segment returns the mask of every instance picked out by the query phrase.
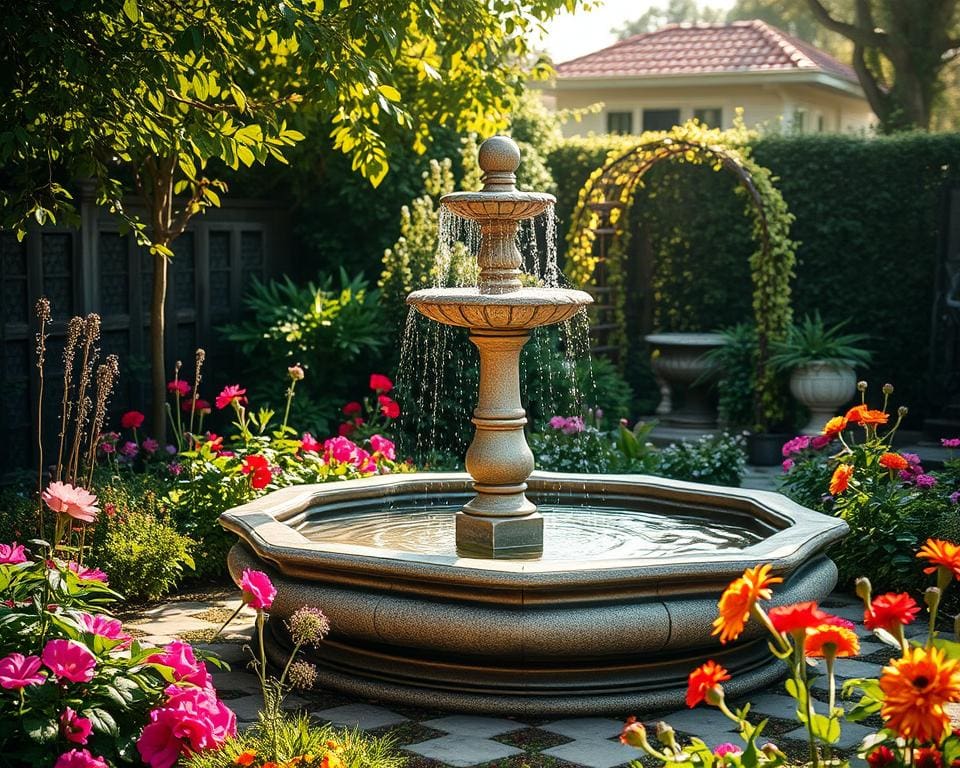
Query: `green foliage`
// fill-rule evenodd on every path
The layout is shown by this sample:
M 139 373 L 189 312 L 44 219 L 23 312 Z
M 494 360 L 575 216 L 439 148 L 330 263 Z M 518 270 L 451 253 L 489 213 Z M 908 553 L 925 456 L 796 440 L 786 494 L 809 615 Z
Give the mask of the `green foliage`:
M 867 334 L 851 333 L 841 333 L 846 321 L 827 327 L 820 316 L 819 311 L 815 311 L 812 316 L 806 315 L 801 321 L 790 326 L 786 339 L 774 342 L 771 346 L 772 352 L 770 363 L 775 369 L 790 370 L 815 361 L 837 362 L 854 366 L 867 366 L 871 359 L 871 353 L 859 345 L 870 338 Z
M 757 344 L 756 332 L 753 326 L 747 323 L 740 323 L 722 331 L 725 344 L 708 352 L 706 357 L 721 370 L 717 384 L 718 400 L 718 411 L 721 422 L 729 428 L 745 429 L 753 424 L 753 412 L 752 401 L 755 388 L 755 379 Z
M 237 343 L 247 362 L 245 373 L 265 385 L 262 389 L 265 401 L 276 409 L 282 405 L 287 385 L 285 370 L 298 362 L 306 369 L 307 376 L 299 385 L 291 419 L 303 428 L 319 434 L 329 434 L 335 426 L 339 407 L 364 383 L 368 362 L 388 343 L 377 290 L 371 290 L 361 274 L 351 278 L 341 269 L 338 287 L 331 276 L 320 276 L 317 282 L 297 284 L 288 277 L 265 283 L 255 280 L 244 300 L 250 312 L 250 320 L 224 327 L 223 332 L 230 341 Z
M 269 730 L 258 722 L 235 738 L 228 740 L 218 751 L 207 751 L 192 755 L 183 761 L 185 768 L 231 768 L 237 764 L 236 758 L 244 752 L 255 752 L 258 756 L 275 755 L 279 764 L 285 764 L 287 760 L 305 755 L 316 755 L 316 762 L 303 761 L 298 763 L 305 766 L 320 766 L 320 758 L 331 753 L 341 762 L 325 761 L 323 766 L 353 768 L 401 768 L 407 760 L 396 750 L 393 740 L 386 736 L 370 736 L 358 730 L 351 731 L 334 727 L 328 724 L 320 725 L 306 713 L 293 715 L 287 714 Z
M 746 467 L 745 442 L 742 436 L 733 436 L 726 434 L 702 437 L 694 441 L 675 443 L 663 448 L 657 455 L 657 463 L 652 474 L 679 480 L 738 487 Z

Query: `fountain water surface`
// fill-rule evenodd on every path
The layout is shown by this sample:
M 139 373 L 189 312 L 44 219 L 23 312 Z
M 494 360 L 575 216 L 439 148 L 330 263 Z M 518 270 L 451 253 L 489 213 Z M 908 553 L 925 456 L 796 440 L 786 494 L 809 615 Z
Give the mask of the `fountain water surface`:
M 467 473 L 406 474 L 333 484 L 286 488 L 223 514 L 220 522 L 242 539 L 230 553 L 230 569 L 236 581 L 247 566 L 268 570 L 278 588 L 265 642 L 272 657 L 280 660 L 291 644 L 283 621 L 302 604 L 318 605 L 331 617 L 332 635 L 313 655 L 323 685 L 370 698 L 471 711 L 534 715 L 642 711 L 677 705 L 683 698 L 687 672 L 709 655 L 735 674 L 727 689 L 734 694 L 772 681 L 781 673 L 754 627 L 737 642 L 721 648 L 709 635 L 716 599 L 726 583 L 750 566 L 767 561 L 785 581 L 777 596 L 784 601 L 821 599 L 835 586 L 836 568 L 822 552 L 846 531 L 845 523 L 805 509 L 776 494 L 677 482 L 642 476 L 587 476 L 533 472 L 534 460 L 524 438 L 525 412 L 520 400 L 519 357 L 532 328 L 565 321 L 592 301 L 587 292 L 553 287 L 523 287 L 517 236 L 520 223 L 551 208 L 553 196 L 515 189 L 520 153 L 510 138 L 494 136 L 479 148 L 484 189 L 447 195 L 441 201 L 447 210 L 479 225 L 478 286 L 416 290 L 407 300 L 418 312 L 440 323 L 466 327 L 480 354 L 480 380 L 473 441 L 466 454 Z

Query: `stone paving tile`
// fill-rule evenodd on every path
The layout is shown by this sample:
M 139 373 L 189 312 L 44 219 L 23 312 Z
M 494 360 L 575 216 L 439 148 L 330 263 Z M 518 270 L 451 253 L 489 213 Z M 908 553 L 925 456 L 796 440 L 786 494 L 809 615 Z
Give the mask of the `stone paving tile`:
M 889 649 L 891 652 L 896 653 L 895 649 L 878 640 L 876 642 L 864 641 L 860 643 L 860 650 L 859 657 L 866 657 L 880 651 Z
M 706 709 L 702 706 L 695 709 L 688 709 L 665 715 L 659 719 L 668 723 L 677 731 L 701 737 L 709 744 L 712 740 L 705 735 L 709 732 L 711 736 L 718 734 L 726 734 L 727 738 L 721 739 L 718 743 L 729 740 L 729 734 L 736 729 L 736 725 L 720 712 L 714 709 Z
M 214 607 L 214 603 L 208 602 L 179 601 L 181 602 L 172 602 L 146 609 L 142 612 L 144 616 L 159 620 L 167 616 L 174 616 L 178 617 L 194 613 L 199 613 Z
M 403 749 L 457 768 L 464 768 L 522 754 L 521 750 L 492 740 L 458 734 L 451 734 L 445 736 L 406 746 Z
M 385 708 L 370 704 L 362 703 L 354 703 L 312 713 L 320 719 L 326 720 L 336 725 L 346 726 L 350 728 L 358 727 L 364 730 L 371 730 L 404 722 L 407 718 Z
M 424 721 L 422 725 L 450 734 L 459 734 L 481 738 L 489 738 L 528 727 L 523 723 L 500 718 L 466 715 L 452 715 L 447 717 Z
M 881 665 L 860 661 L 853 659 L 837 659 L 835 662 L 835 673 L 838 678 L 850 678 L 873 677 L 877 676 L 881 670 Z
M 623 721 L 600 717 L 595 718 L 573 718 L 558 720 L 539 726 L 541 729 L 566 736 L 572 739 L 585 739 L 600 740 L 619 735 L 623 728 Z
M 217 690 L 234 691 L 253 693 L 260 691 L 260 683 L 257 677 L 253 674 L 249 672 L 240 670 L 233 670 L 228 672 L 215 672 L 212 674 L 214 686 Z
M 186 617 L 171 617 L 156 621 L 151 621 L 147 623 L 133 623 L 132 626 L 139 628 L 149 628 L 147 631 L 154 635 L 177 637 L 185 633 L 203 630 L 215 630 L 219 627 L 205 621 Z
M 842 750 L 851 750 L 856 748 L 861 742 L 865 736 L 875 732 L 875 729 L 864 726 L 858 723 L 844 722 L 842 725 L 842 731 L 840 739 L 835 746 Z M 807 742 L 808 736 L 807 731 L 804 727 L 800 727 L 785 734 L 785 738 L 803 742 Z
M 234 671 L 245 666 L 250 659 L 250 655 L 244 650 L 242 646 L 236 643 L 194 643 L 193 646 L 196 650 L 214 654 L 223 661 L 228 663 Z
M 635 748 L 627 746 L 614 740 L 592 739 L 579 739 L 560 745 L 543 750 L 541 754 L 568 761 L 589 768 L 612 768 L 616 766 L 625 765 L 640 758 L 643 753 Z

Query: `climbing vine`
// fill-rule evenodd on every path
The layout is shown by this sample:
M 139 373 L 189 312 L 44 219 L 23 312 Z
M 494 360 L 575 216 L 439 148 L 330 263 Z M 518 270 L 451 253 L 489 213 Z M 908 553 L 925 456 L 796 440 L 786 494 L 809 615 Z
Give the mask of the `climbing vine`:
M 752 221 L 752 236 L 757 245 L 749 260 L 753 288 L 752 305 L 757 333 L 755 421 L 759 431 L 782 419 L 783 403 L 777 381 L 768 363 L 770 342 L 784 338 L 791 321 L 790 283 L 794 273 L 796 244 L 789 236 L 794 219 L 775 184 L 771 172 L 753 160 L 746 144 L 749 135 L 740 123 L 728 131 L 706 128 L 694 120 L 664 132 L 645 134 L 636 145 L 625 152 L 616 149 L 609 154 L 605 165 L 593 172 L 579 194 L 567 240 L 566 273 L 575 284 L 608 292 L 612 316 L 611 344 L 624 353 L 627 339 L 626 316 L 625 266 L 630 236 L 630 214 L 637 190 L 644 186 L 644 173 L 661 161 L 683 162 L 732 173 L 739 182 L 736 193 L 745 197 L 745 213 Z

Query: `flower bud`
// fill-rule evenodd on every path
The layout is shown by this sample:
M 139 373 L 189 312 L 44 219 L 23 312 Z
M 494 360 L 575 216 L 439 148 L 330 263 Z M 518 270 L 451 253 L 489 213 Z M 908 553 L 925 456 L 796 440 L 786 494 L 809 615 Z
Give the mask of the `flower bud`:
M 857 595 L 864 603 L 867 608 L 870 608 L 872 597 L 872 586 L 868 577 L 860 577 L 856 579 L 855 586 L 855 590 Z
M 630 716 L 626 721 L 620 735 L 620 742 L 625 745 L 631 746 L 637 748 L 642 748 L 647 742 L 645 726 L 637 720 L 635 716 Z
M 908 412 L 908 408 L 905 406 L 900 406 L 898 409 L 898 414 L 901 418 L 906 416 Z
M 664 721 L 659 721 L 656 726 L 656 735 L 659 742 L 666 747 L 676 750 L 676 744 L 675 731 L 669 724 Z
M 924 593 L 924 601 L 929 611 L 933 612 L 936 610 L 939 604 L 941 596 L 941 590 L 935 586 L 931 586 L 926 589 Z
M 862 381 L 857 382 L 857 387 L 858 391 L 862 393 L 866 391 L 868 387 L 868 382 L 860 380 Z
M 705 691 L 705 701 L 712 706 L 720 706 L 724 699 L 724 693 L 721 685 L 717 684 L 709 688 Z
M 771 742 L 767 742 L 761 747 L 761 751 L 768 759 L 772 760 L 775 758 L 779 758 L 783 760 L 787 760 L 787 757 L 776 745 Z
M 298 364 L 288 367 L 288 373 L 290 377 L 293 381 L 300 381 L 304 379 L 305 375 L 304 369 Z
M 894 391 L 894 386 L 889 383 L 885 383 L 882 388 L 882 392 L 886 395 L 891 395 Z

